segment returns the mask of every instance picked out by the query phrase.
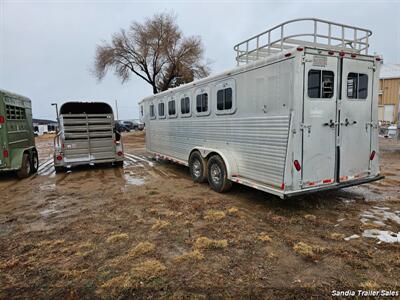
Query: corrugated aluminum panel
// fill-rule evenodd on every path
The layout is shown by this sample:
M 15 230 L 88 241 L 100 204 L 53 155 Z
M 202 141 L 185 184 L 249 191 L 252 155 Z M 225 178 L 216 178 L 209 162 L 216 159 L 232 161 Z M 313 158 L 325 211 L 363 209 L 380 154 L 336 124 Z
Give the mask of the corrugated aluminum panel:
M 181 160 L 187 161 L 191 150 L 196 147 L 203 147 L 216 149 L 229 152 L 235 160 L 238 167 L 239 174 L 236 175 L 267 184 L 278 186 L 283 182 L 283 178 L 290 120 L 290 114 L 289 115 L 275 116 L 240 118 L 203 118 L 168 120 L 151 120 L 147 130 L 149 137 L 149 142 L 148 146 L 150 151 L 174 157 Z

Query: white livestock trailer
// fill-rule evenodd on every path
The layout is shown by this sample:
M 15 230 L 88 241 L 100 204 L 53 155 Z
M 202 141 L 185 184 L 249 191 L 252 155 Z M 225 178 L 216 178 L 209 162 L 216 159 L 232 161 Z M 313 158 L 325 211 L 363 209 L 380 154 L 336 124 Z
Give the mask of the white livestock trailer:
M 153 155 L 187 165 L 195 182 L 208 181 L 211 187 L 218 192 L 228 191 L 233 181 L 277 195 L 283 198 L 316 191 L 341 188 L 365 183 L 381 179 L 378 158 L 378 89 L 380 57 L 368 54 L 370 30 L 313 18 L 288 21 L 234 46 L 238 66 L 232 70 L 183 85 L 146 98 L 140 102 L 142 119 L 146 125 L 146 149 Z M 311 30 L 304 29 L 311 24 Z M 306 30 L 300 33 L 295 31 Z

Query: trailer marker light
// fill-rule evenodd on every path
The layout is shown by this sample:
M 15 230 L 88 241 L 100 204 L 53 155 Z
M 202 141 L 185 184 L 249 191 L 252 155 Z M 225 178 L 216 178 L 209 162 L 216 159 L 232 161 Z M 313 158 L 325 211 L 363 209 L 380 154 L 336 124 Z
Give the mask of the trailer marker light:
M 61 155 L 57 155 L 56 158 L 59 162 L 60 161 L 63 159 Z
M 351 55 L 352 58 L 355 58 L 357 55 L 353 53 Z
M 3 156 L 4 158 L 8 158 L 9 157 L 9 153 L 8 150 L 3 150 Z
M 5 120 L 4 116 L 0 116 L 0 124 L 4 124 Z
M 331 179 L 327 179 L 323 180 L 323 182 L 324 184 L 331 183 L 334 181 Z
M 284 190 L 285 186 L 285 184 L 283 182 L 280 187 L 281 190 Z
M 328 51 L 329 56 L 330 55 L 334 55 L 334 51 Z
M 291 55 L 291 53 L 287 53 L 283 56 L 288 57 L 292 56 Z
M 123 154 L 123 152 L 122 151 L 118 151 L 117 154 L 118 156 L 122 156 Z
M 297 47 L 297 51 L 303 51 L 304 49 L 305 48 L 299 47 Z
M 345 56 L 345 52 L 341 51 L 339 54 L 339 56 L 344 57 Z
M 294 165 L 297 171 L 300 171 L 301 170 L 301 166 L 299 162 L 297 161 L 299 160 L 295 160 L 294 163 Z
M 380 60 L 381 62 L 381 58 L 380 57 L 376 57 L 375 60 L 379 62 Z
M 371 162 L 374 158 L 376 153 L 374 150 L 371 152 L 370 158 Z

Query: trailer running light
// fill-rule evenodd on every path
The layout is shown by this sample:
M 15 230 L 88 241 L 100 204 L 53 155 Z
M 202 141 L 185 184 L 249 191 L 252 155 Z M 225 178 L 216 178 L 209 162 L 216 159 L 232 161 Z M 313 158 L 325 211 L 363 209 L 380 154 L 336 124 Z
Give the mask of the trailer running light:
M 117 154 L 118 156 L 122 156 L 123 154 L 123 152 L 122 151 L 118 151 Z
M 351 56 L 351 58 L 356 58 L 358 56 L 356 54 L 352 53 Z
M 342 57 L 346 56 L 345 55 L 345 54 L 342 50 L 340 53 L 339 51 L 339 56 Z
M 295 160 L 294 163 L 294 165 L 297 171 L 300 171 L 301 170 L 301 166 L 299 162 L 297 161 L 299 160 Z
M 4 158 L 8 158 L 9 156 L 9 151 L 7 150 L 3 150 L 3 156 Z
M 291 53 L 287 53 L 283 56 L 288 57 L 292 56 L 291 55 Z
M 0 116 L 0 124 L 4 124 L 5 120 L 4 116 Z
M 328 51 L 329 56 L 330 55 L 334 55 L 334 51 Z
M 297 47 L 297 51 L 301 51 L 300 52 L 304 50 L 305 49 L 301 47 Z
M 371 162 L 374 158 L 376 153 L 375 151 L 374 151 L 372 151 L 370 157 Z
M 63 159 L 62 155 L 57 155 L 56 158 L 59 162 L 60 161 Z

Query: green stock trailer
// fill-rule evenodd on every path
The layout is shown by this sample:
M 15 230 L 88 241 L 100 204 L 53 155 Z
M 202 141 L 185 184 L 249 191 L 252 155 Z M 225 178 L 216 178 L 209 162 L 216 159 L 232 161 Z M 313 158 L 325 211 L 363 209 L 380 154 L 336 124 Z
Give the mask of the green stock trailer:
M 29 98 L 6 91 L 0 89 L 0 145 L 1 149 L 0 154 L 0 172 L 15 172 L 19 178 L 25 178 L 37 172 L 39 164 L 38 154 L 35 143 L 32 120 L 32 114 L 31 101 Z

